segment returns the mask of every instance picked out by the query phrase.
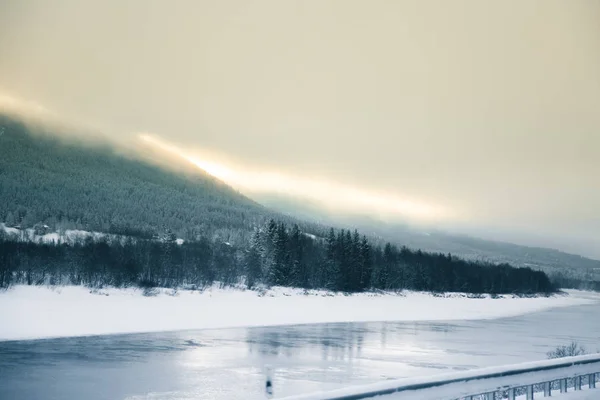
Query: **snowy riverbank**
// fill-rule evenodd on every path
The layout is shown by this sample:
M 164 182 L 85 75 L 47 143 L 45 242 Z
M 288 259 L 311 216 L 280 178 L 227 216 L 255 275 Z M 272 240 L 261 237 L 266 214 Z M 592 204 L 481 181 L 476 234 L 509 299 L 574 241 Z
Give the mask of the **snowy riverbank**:
M 489 319 L 513 316 L 554 308 L 600 302 L 600 294 L 569 290 L 567 295 L 531 298 L 515 298 L 508 296 L 497 298 L 472 298 L 459 294 L 449 294 L 441 298 L 427 293 L 411 292 L 382 294 L 364 293 L 347 296 L 320 291 L 304 291 L 299 289 L 275 288 L 262 293 L 244 290 L 209 288 L 203 291 L 177 291 L 162 288 L 156 296 L 146 297 L 140 289 L 103 289 L 94 293 L 83 287 L 43 287 L 17 286 L 0 293 L 0 340 L 28 339 L 72 336 L 175 330 L 333 322 L 394 320 L 399 321 Z

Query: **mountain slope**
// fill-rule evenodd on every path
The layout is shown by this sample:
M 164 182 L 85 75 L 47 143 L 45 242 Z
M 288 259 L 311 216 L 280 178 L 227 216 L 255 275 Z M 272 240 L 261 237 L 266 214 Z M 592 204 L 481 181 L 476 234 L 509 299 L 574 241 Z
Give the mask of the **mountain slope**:
M 0 141 L 0 179 L 1 185 L 0 220 L 13 225 L 20 224 L 25 228 L 40 222 L 49 225 L 51 229 L 72 228 L 147 236 L 169 229 L 174 231 L 181 237 L 191 238 L 201 235 L 213 235 L 227 229 L 229 234 L 249 231 L 254 225 L 263 221 L 270 212 L 216 179 L 201 171 L 173 172 L 138 159 L 125 157 L 107 144 L 96 143 L 84 145 L 45 134 L 41 129 L 32 129 L 14 118 L 0 115 L 0 125 L 4 129 Z
M 600 261 L 548 248 L 524 246 L 511 243 L 480 239 L 460 234 L 453 234 L 435 230 L 426 231 L 392 222 L 387 223 L 367 216 L 347 215 L 331 215 L 319 210 L 316 205 L 307 204 L 293 199 L 280 196 L 264 196 L 256 200 L 275 210 L 304 219 L 316 221 L 325 225 L 333 225 L 348 228 L 357 228 L 371 237 L 377 237 L 384 241 L 389 241 L 396 244 L 431 252 L 449 253 L 468 260 L 480 260 L 496 263 L 508 263 L 518 266 L 542 269 L 551 273 L 570 269 L 577 277 L 591 279 L 600 279 Z

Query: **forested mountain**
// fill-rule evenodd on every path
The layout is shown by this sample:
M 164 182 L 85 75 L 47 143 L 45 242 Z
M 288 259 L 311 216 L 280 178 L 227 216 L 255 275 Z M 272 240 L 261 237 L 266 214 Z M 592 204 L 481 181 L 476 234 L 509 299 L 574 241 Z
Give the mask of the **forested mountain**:
M 465 261 L 449 254 L 428 253 L 386 243 L 379 238 L 363 236 L 356 231 L 327 229 L 320 225 L 301 222 L 274 212 L 245 197 L 220 181 L 200 171 L 171 171 L 134 157 L 126 157 L 105 143 L 77 143 L 44 133 L 41 128 L 35 131 L 17 120 L 0 116 L 0 218 L 6 225 L 22 229 L 45 223 L 50 231 L 73 229 L 112 233 L 116 235 L 95 238 L 91 235 L 71 243 L 42 243 L 29 240 L 16 241 L 1 230 L 0 235 L 0 286 L 5 287 L 12 284 L 70 283 L 94 286 L 113 285 L 161 286 L 202 285 L 218 281 L 225 284 L 244 283 L 250 287 L 257 284 L 320 288 L 353 292 L 369 289 L 404 289 L 501 293 L 551 292 L 555 289 L 545 274 L 528 268 L 514 268 L 509 265 L 495 265 L 480 261 Z M 185 239 L 183 243 L 176 242 L 177 237 Z
M 232 241 L 236 235 L 246 235 L 255 226 L 274 214 L 216 179 L 199 170 L 194 172 L 173 172 L 140 160 L 122 156 L 107 144 L 81 145 L 46 134 L 39 129 L 34 132 L 27 126 L 13 118 L 0 115 L 1 134 L 0 139 L 0 220 L 10 226 L 19 225 L 25 229 L 37 223 L 47 224 L 51 230 L 78 229 L 124 234 L 149 238 L 168 229 L 185 239 L 194 239 L 199 236 L 219 235 L 223 240 Z

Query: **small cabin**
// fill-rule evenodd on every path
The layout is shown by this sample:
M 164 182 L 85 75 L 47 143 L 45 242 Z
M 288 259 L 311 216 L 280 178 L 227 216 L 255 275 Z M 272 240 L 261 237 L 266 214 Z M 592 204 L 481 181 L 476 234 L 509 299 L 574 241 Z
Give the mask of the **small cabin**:
M 49 226 L 45 224 L 39 223 L 35 225 L 34 224 L 33 231 L 34 229 L 34 234 L 39 236 L 44 235 L 51 232 L 51 230 Z

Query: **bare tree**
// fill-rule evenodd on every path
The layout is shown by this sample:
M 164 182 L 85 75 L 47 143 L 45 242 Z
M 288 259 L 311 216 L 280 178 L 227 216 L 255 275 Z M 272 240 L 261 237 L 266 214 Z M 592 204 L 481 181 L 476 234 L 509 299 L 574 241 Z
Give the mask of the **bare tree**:
M 549 359 L 553 359 L 566 357 L 583 355 L 587 353 L 586 348 L 573 341 L 568 345 L 557 346 L 554 350 L 547 352 L 547 356 Z

